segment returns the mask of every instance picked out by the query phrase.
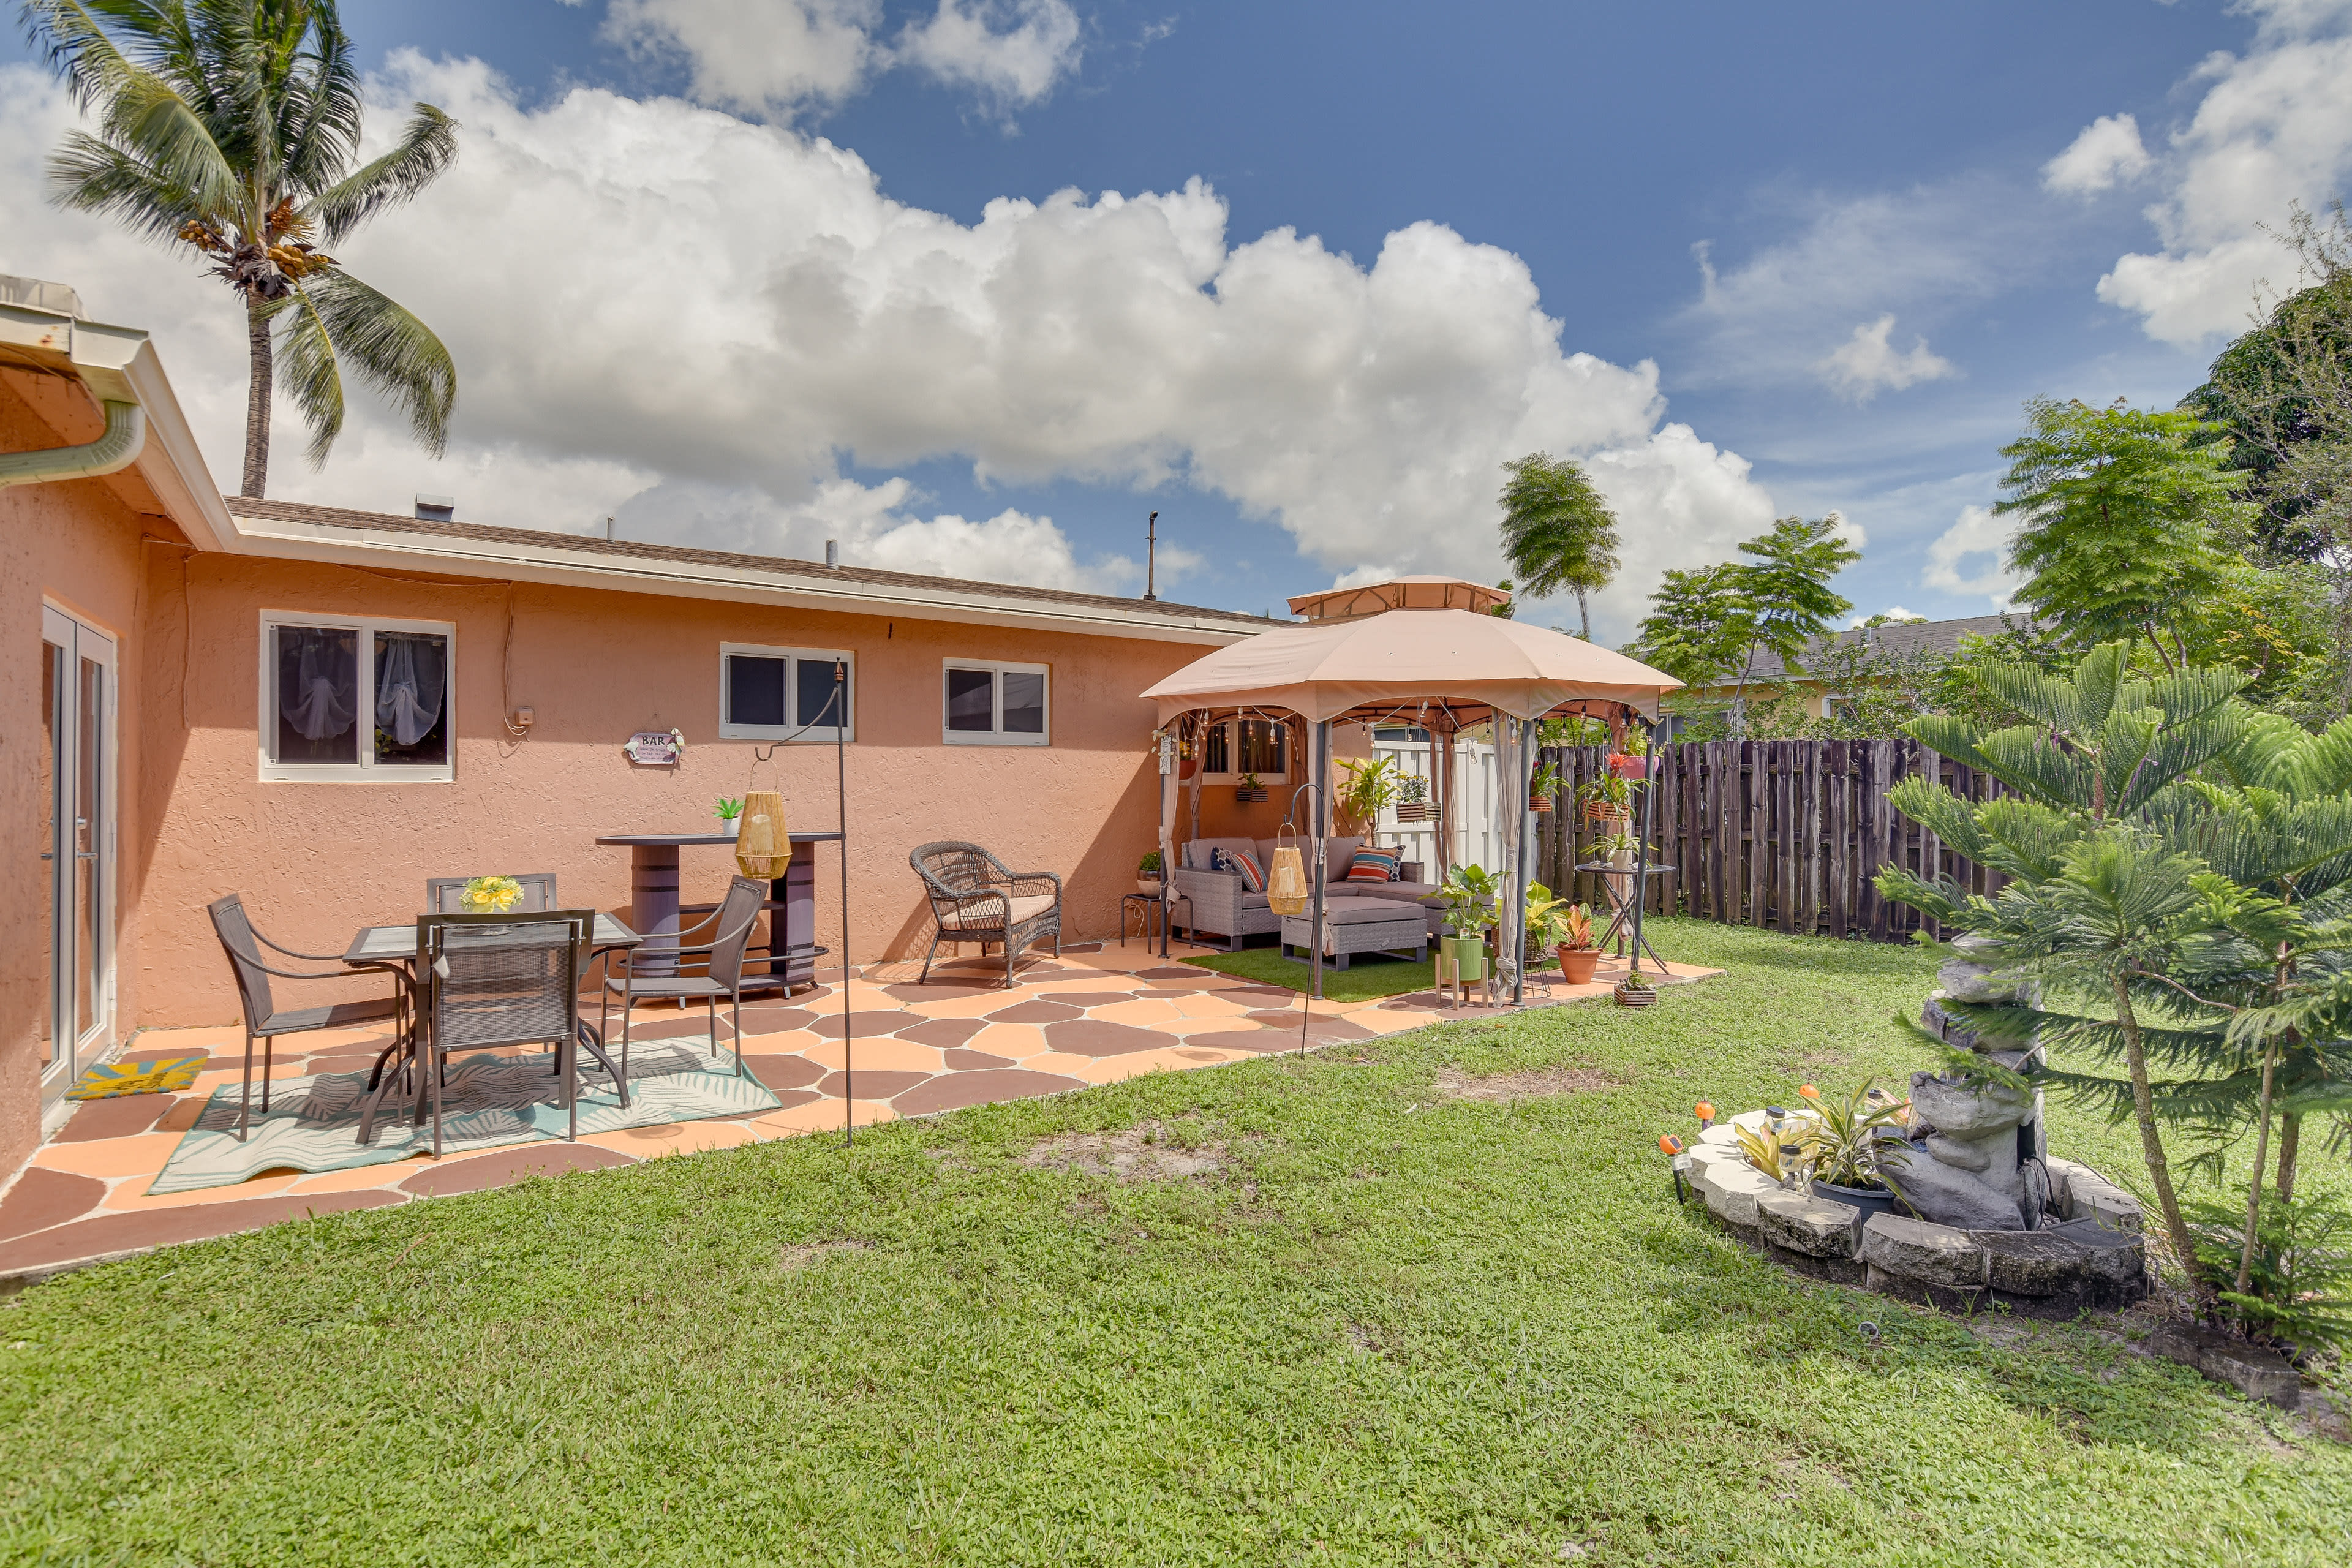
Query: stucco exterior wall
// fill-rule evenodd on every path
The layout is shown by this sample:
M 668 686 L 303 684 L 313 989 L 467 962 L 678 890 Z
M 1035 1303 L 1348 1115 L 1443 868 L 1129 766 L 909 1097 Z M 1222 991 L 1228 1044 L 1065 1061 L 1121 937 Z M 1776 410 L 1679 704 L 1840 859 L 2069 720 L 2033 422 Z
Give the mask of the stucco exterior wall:
M 49 780 L 38 763 L 42 742 L 42 606 L 44 598 L 116 638 L 120 648 L 118 778 L 137 780 L 141 768 L 139 636 L 142 553 L 173 555 L 177 531 L 160 519 L 142 516 L 123 499 L 124 479 L 89 480 L 0 488 L 0 1177 L 12 1171 L 39 1142 L 41 1113 L 39 1036 L 48 985 L 48 864 L 42 860 L 40 795 Z M 7 371 L 0 374 L 0 451 L 25 451 L 89 442 L 103 429 L 103 419 L 76 384 Z M 141 924 L 138 894 L 144 837 L 139 795 L 127 789 L 120 798 L 115 912 L 118 952 L 135 939 Z M 132 1017 L 140 1002 L 135 973 L 118 964 L 116 1018 Z M 163 549 L 142 546 L 142 533 L 165 536 Z
M 1065 936 L 1108 935 L 1158 820 L 1150 706 L 1135 694 L 1203 651 L 1189 645 L 773 608 L 596 590 L 427 578 L 317 563 L 156 551 L 148 574 L 150 700 L 143 711 L 155 847 L 142 894 L 138 1022 L 220 1023 L 235 1016 L 235 995 L 202 907 L 225 892 L 239 891 L 261 929 L 294 947 L 339 952 L 357 926 L 413 919 L 427 876 L 553 870 L 564 900 L 628 913 L 629 850 L 594 845 L 598 834 L 710 831 L 714 799 L 746 792 L 753 744 L 718 739 L 721 642 L 850 650 L 857 658 L 856 741 L 846 748 L 852 960 L 919 953 L 930 929 L 908 853 L 935 838 L 985 844 L 1016 870 L 1052 869 L 1066 879 Z M 455 783 L 261 783 L 257 746 L 263 610 L 450 621 L 455 624 Z M 1050 666 L 1050 747 L 947 746 L 941 738 L 941 665 L 950 657 Z M 835 754 L 830 744 L 782 747 L 772 768 L 794 829 L 828 830 L 835 825 Z M 618 748 L 630 732 L 675 727 L 688 743 L 677 769 L 633 767 Z M 716 847 L 684 850 L 683 898 L 715 901 L 731 870 L 731 857 Z M 817 846 L 819 942 L 841 952 L 837 848 Z M 501 717 L 517 705 L 536 710 L 528 739 L 509 736 Z

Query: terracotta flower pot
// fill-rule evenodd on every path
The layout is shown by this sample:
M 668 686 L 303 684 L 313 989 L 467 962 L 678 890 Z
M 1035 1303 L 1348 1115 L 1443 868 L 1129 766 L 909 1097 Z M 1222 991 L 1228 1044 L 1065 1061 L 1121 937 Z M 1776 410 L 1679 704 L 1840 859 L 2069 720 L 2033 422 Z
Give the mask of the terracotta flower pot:
M 1198 773 L 1200 767 L 1200 759 L 1196 757 L 1180 758 L 1178 768 L 1178 776 L 1181 781 L 1188 782 Z
M 1632 781 L 1644 780 L 1647 776 L 1649 759 L 1646 755 L 1614 754 L 1608 758 L 1610 772 L 1618 778 Z
M 1591 983 L 1596 967 L 1601 956 L 1599 950 L 1594 948 L 1576 949 L 1562 947 L 1556 950 L 1564 979 L 1570 984 L 1584 984 Z

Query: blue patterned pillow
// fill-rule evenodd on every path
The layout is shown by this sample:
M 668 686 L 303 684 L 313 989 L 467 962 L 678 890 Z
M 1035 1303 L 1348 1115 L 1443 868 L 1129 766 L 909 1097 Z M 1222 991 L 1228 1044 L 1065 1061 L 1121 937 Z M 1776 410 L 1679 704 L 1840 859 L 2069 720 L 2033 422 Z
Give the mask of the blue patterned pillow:
M 1377 848 L 1360 848 L 1354 853 L 1344 880 L 1357 882 L 1386 882 L 1397 880 L 1399 876 L 1399 856 L 1395 851 Z
M 1265 886 L 1265 875 L 1255 854 L 1249 851 L 1232 851 L 1220 848 L 1215 853 L 1215 868 L 1238 873 L 1248 893 L 1264 893 Z

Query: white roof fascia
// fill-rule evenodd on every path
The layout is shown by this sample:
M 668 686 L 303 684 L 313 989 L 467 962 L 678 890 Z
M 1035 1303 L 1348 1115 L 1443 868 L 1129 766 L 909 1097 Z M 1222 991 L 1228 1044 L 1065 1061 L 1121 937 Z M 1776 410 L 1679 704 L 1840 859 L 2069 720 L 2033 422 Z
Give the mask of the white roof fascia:
M 1085 634 L 1222 647 L 1255 634 L 1255 628 L 1189 615 L 1151 615 L 1097 606 L 999 597 L 980 590 L 932 589 L 834 579 L 794 571 L 739 567 L 567 548 L 560 542 L 518 544 L 312 521 L 290 521 L 237 514 L 227 502 L 241 552 L 362 566 L 864 615 Z
M 79 380 L 95 401 L 134 404 L 142 409 L 147 423 L 146 439 L 133 465 L 168 514 L 199 549 L 222 550 L 234 536 L 234 527 L 147 332 L 81 320 L 63 313 L 18 305 L 0 305 L 0 342 L 18 351 L 19 359 L 41 363 Z

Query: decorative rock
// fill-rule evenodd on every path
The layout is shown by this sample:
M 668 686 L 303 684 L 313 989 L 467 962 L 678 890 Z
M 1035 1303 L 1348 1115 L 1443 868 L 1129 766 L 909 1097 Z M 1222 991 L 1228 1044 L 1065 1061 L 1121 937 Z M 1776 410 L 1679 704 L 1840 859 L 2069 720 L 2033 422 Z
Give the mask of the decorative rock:
M 1972 1238 L 1953 1227 L 1885 1215 L 1872 1215 L 1863 1227 L 1858 1255 L 1877 1270 L 1933 1285 L 1961 1289 L 1981 1287 L 1986 1281 L 1987 1261 L 1983 1248 Z
M 2144 1345 L 2149 1352 L 2179 1362 L 2252 1397 L 2294 1410 L 2301 1402 L 2300 1376 L 2284 1358 L 2203 1325 L 2167 1323 L 2149 1335 Z
M 1737 1151 L 1737 1139 L 1733 1125 L 1727 1123 L 1719 1122 L 1702 1131 L 1693 1144 L 1694 1149 L 1702 1146 L 1718 1146 Z
M 2080 1284 L 2101 1284 L 2131 1290 L 2144 1290 L 2148 1282 L 2145 1238 L 2139 1232 L 2120 1230 L 2087 1219 L 2051 1225 L 2036 1234 L 2063 1240 L 2071 1249 L 2071 1265 Z M 1993 1239 L 1988 1236 L 1979 1239 L 1990 1247 Z
M 2144 1239 L 2085 1224 L 2079 1228 L 2072 1225 L 2034 1232 L 1988 1232 L 1972 1237 L 1987 1256 L 1987 1280 L 1996 1290 L 2018 1296 L 2037 1297 L 2087 1295 L 2111 1300 L 2137 1294 L 2146 1277 Z
M 1690 1177 L 1710 1210 L 1730 1225 L 1750 1228 L 1758 1226 L 1757 1201 L 1763 1194 L 1782 1191 L 1775 1183 L 1749 1166 L 1717 1163 L 1694 1166 Z
M 2052 1207 L 2071 1221 L 2093 1220 L 2110 1229 L 2139 1233 L 2144 1227 L 2144 1210 L 2139 1201 L 2085 1165 L 2052 1157 L 2044 1162 L 2052 1181 Z
M 1935 1160 L 1923 1146 L 1914 1143 L 1910 1159 L 1897 1169 L 1894 1180 L 1910 1206 L 1937 1224 L 1965 1230 L 2021 1230 L 2025 1222 L 2016 1199 L 1994 1189 L 1970 1173 Z
M 2013 994 L 2013 988 L 2000 983 L 1992 970 L 1982 964 L 1957 960 L 1942 963 L 1937 973 L 1937 984 L 1952 1001 L 1971 1004 L 1982 1004 L 2008 1000 Z
M 1759 1194 L 1754 1201 L 1758 1224 L 1767 1239 L 1790 1250 L 1820 1258 L 1851 1258 L 1856 1256 L 1861 1242 L 1862 1212 L 1852 1205 L 1785 1190 Z

